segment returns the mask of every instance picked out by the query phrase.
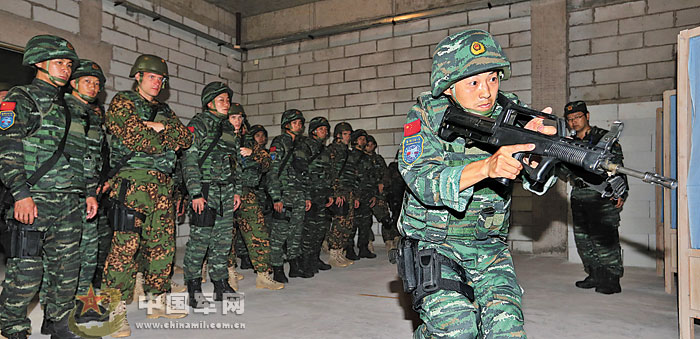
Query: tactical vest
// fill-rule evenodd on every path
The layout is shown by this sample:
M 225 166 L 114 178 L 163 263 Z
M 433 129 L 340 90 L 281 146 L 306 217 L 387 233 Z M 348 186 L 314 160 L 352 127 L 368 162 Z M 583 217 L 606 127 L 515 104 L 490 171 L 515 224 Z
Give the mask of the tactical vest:
M 164 152 L 159 154 L 150 154 L 143 152 L 135 152 L 134 156 L 130 159 L 122 169 L 139 169 L 156 170 L 169 175 L 172 174 L 175 167 L 176 157 L 175 151 L 169 149 Z M 132 102 L 135 107 L 134 113 L 141 119 L 145 121 L 150 117 L 153 105 L 149 103 L 137 93 L 132 91 L 126 91 L 120 93 Z M 113 168 L 124 158 L 133 152 L 123 143 L 119 137 L 112 137 L 110 141 L 111 158 L 110 163 Z M 157 116 L 154 121 L 158 122 L 165 120 L 168 115 L 172 114 L 169 107 L 165 104 L 157 104 Z
M 65 108 L 54 101 L 37 95 L 43 91 L 35 85 L 17 86 L 36 103 L 41 114 L 41 127 L 33 133 L 22 139 L 25 163 L 24 169 L 28 178 L 45 162 L 52 156 L 65 132 Z M 82 136 L 76 133 L 81 127 L 79 119 L 73 119 L 63 156 L 59 157 L 55 165 L 30 190 L 34 192 L 68 192 L 79 193 L 84 192 L 85 186 L 82 162 L 74 160 L 82 159 L 86 152 L 85 135 L 83 130 Z M 70 161 L 72 157 L 74 161 Z
M 196 115 L 193 119 L 200 120 L 206 127 L 206 137 L 202 144 L 198 149 L 197 160 L 201 158 L 214 140 L 219 128 L 222 128 L 222 134 L 219 140 L 202 164 L 200 170 L 202 177 L 202 182 L 227 183 L 234 183 L 234 166 L 240 166 L 239 158 L 240 138 L 234 134 L 233 128 L 225 117 L 220 119 L 214 116 L 210 113 L 203 112 Z
M 254 160 L 252 155 L 244 157 L 238 152 L 234 154 L 242 167 L 241 182 L 244 187 L 251 188 L 255 188 L 260 184 L 263 173 L 261 164 Z M 244 147 L 253 149 L 255 145 L 255 141 L 251 135 L 247 134 L 244 138 Z
M 89 147 L 90 130 L 88 130 L 90 118 L 88 114 L 93 114 L 91 111 L 93 107 L 80 101 L 71 94 L 66 93 L 65 96 L 66 103 L 71 114 L 71 126 L 66 145 L 65 153 L 70 156 L 71 167 L 82 172 L 85 175 L 76 176 L 75 183 L 80 187 L 85 187 L 87 182 L 86 173 L 87 169 L 93 169 L 89 173 L 89 175 L 95 176 L 96 160 L 97 157 Z M 97 132 L 93 131 L 92 137 Z M 99 138 L 99 134 L 96 138 Z

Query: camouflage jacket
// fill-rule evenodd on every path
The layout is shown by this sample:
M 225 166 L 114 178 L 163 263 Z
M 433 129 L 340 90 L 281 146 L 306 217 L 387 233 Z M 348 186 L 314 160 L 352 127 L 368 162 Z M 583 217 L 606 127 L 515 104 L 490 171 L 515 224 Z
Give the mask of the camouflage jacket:
M 216 115 L 210 112 L 202 112 L 195 115 L 189 123 L 188 128 L 194 135 L 194 141 L 191 147 L 183 152 L 182 166 L 184 180 L 190 197 L 202 194 L 202 184 L 206 183 L 215 184 L 233 184 L 235 193 L 240 195 L 241 187 L 239 178 L 241 171 L 239 150 L 241 145 L 241 138 L 235 134 L 232 126 L 225 115 Z M 219 131 L 222 131 L 219 140 L 202 164 L 200 169 L 199 161 L 214 140 Z
M 271 159 L 268 150 L 258 145 L 251 134 L 246 134 L 243 138 L 243 147 L 250 148 L 252 151 L 252 155 L 245 157 L 241 156 L 239 151 L 238 156 L 241 166 L 242 171 L 240 180 L 243 186 L 255 190 L 260 184 L 264 173 L 268 172 L 271 166 Z
M 374 164 L 370 155 L 361 150 L 353 149 L 350 156 L 355 165 L 358 191 L 359 197 L 361 204 L 369 204 L 369 200 L 377 195 L 378 191 L 375 178 L 376 176 Z
M 398 201 L 402 200 L 405 190 L 406 185 L 399 171 L 397 162 L 393 161 L 388 165 L 384 176 L 382 181 L 384 184 L 384 190 L 388 201 Z
M 351 193 L 358 194 L 358 184 L 356 164 L 351 158 L 351 153 L 348 146 L 339 141 L 331 143 L 328 147 L 329 155 L 331 165 L 330 174 L 330 182 L 334 192 L 334 196 L 345 196 Z
M 287 199 L 294 198 L 295 195 L 303 195 L 304 200 L 310 200 L 308 168 L 308 161 L 310 157 L 308 148 L 304 147 L 304 136 L 297 136 L 293 139 L 287 132 L 274 138 L 271 144 L 270 150 L 270 154 L 272 161 L 270 170 L 266 175 L 268 183 L 268 191 L 274 203 L 282 200 L 283 198 Z M 285 158 L 289 155 L 288 159 L 285 164 Z
M 404 197 L 402 212 L 400 219 L 400 228 L 405 235 L 426 241 L 442 243 L 447 236 L 476 240 L 484 240 L 490 237 L 506 238 L 508 231 L 511 197 L 511 187 L 506 187 L 491 179 L 486 179 L 462 191 L 459 186 L 462 169 L 469 163 L 488 158 L 494 150 L 485 150 L 465 142 L 462 137 L 450 142 L 440 139 L 437 134 L 442 118 L 449 104 L 448 99 L 443 95 L 435 99 L 427 92 L 420 95 L 418 101 L 409 112 L 401 146 L 401 158 L 399 162 L 399 169 L 407 185 L 407 193 Z M 503 109 L 497 105 L 494 109 L 492 117 L 497 117 Z M 504 93 L 508 98 L 517 102 L 516 95 Z M 552 185 L 554 179 L 550 178 L 545 190 Z M 524 181 L 525 188 L 530 190 L 529 185 Z
M 77 168 L 84 167 L 84 182 L 80 184 L 86 186 L 88 196 L 95 196 L 96 192 L 98 177 L 98 164 L 101 165 L 100 147 L 102 138 L 101 118 L 101 112 L 99 106 L 83 102 L 71 94 L 65 93 L 65 101 L 70 112 L 72 120 L 71 127 L 71 132 L 67 141 L 67 149 L 85 150 L 85 152 L 71 157 L 71 162 L 77 162 L 73 165 Z
M 325 146 L 323 142 L 312 137 L 305 138 L 305 143 L 309 149 L 311 156 L 309 166 L 309 180 L 313 185 L 311 195 L 311 203 L 317 206 L 322 206 L 326 204 L 329 197 L 333 197 L 333 191 L 330 180 L 331 168 L 330 157 L 328 147 Z
M 371 159 L 372 169 L 371 174 L 374 188 L 377 192 L 375 194 L 379 195 L 384 196 L 386 192 L 385 191 L 379 194 L 378 189 L 378 185 L 383 184 L 383 180 L 386 173 L 387 167 L 386 163 L 384 159 L 380 154 L 374 152 L 368 155 Z
M 563 164 L 559 167 L 561 176 L 565 178 L 572 184 L 573 188 L 571 194 L 572 198 L 585 198 L 596 197 L 602 200 L 599 193 L 588 186 L 585 182 L 597 185 L 605 181 L 606 177 L 594 174 L 575 166 Z M 596 145 L 599 141 L 608 131 L 593 125 L 591 129 L 581 140 L 578 136 L 573 137 L 590 145 Z M 612 161 L 623 166 L 623 152 L 620 144 L 617 142 L 612 145 L 611 152 L 613 156 Z M 616 174 L 623 177 L 626 185 L 627 183 L 627 176 L 623 174 Z M 628 190 L 622 196 L 623 200 L 627 200 Z
M 177 148 L 184 149 L 189 148 L 193 141 L 193 136 L 174 114 L 167 105 L 156 101 L 148 102 L 135 91 L 122 91 L 115 95 L 105 116 L 105 123 L 108 131 L 112 136 L 110 142 L 110 163 L 113 168 L 125 157 L 133 151 L 135 155 L 129 160 L 123 168 L 158 170 L 169 175 L 173 173 L 175 166 L 176 156 L 175 152 Z M 158 132 L 148 127 L 144 122 L 150 117 L 152 110 L 157 110 L 155 122 L 164 123 L 164 129 Z
M 30 192 L 60 192 L 87 193 L 85 185 L 86 181 L 83 164 L 84 158 L 88 153 L 84 130 L 79 119 L 72 119 L 69 135 L 70 142 L 66 142 L 64 156 L 60 156 L 54 166 L 31 189 L 25 183 L 39 167 L 52 156 L 64 134 L 66 123 L 65 116 L 67 108 L 59 104 L 59 95 L 64 95 L 59 89 L 42 80 L 34 79 L 30 85 L 13 87 L 8 93 L 0 107 L 0 181 L 8 187 L 16 201 L 32 196 Z

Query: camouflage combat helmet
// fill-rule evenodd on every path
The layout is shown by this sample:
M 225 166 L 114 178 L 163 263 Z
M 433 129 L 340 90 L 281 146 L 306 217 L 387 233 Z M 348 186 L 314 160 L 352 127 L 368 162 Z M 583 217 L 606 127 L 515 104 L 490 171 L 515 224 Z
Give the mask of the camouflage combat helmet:
M 349 131 L 352 132 L 353 130 L 350 124 L 346 122 L 341 122 L 335 125 L 333 133 L 334 137 L 338 137 L 338 135 L 345 131 Z
M 78 79 L 84 76 L 93 76 L 98 78 L 100 82 L 101 86 L 104 86 L 106 79 L 102 71 L 100 66 L 96 63 L 90 60 L 86 59 L 80 59 L 77 67 L 70 77 L 71 80 Z
M 203 90 L 201 95 L 201 99 L 202 107 L 206 109 L 208 103 L 215 99 L 219 95 L 223 93 L 229 93 L 229 102 L 232 98 L 233 92 L 227 85 L 222 82 L 215 81 L 217 82 L 212 82 L 206 85 Z M 229 112 L 230 115 L 230 109 Z
M 368 135 L 367 132 L 363 129 L 356 129 L 358 130 L 354 130 L 351 134 L 350 140 L 351 144 L 355 144 L 356 143 L 358 138 L 362 136 L 364 136 L 366 139 Z
M 325 117 L 316 117 L 312 119 L 311 119 L 308 130 L 309 134 L 313 133 L 316 129 L 322 126 L 326 126 L 330 131 L 330 125 L 328 121 Z
M 25 51 L 23 56 L 22 65 L 28 66 L 48 60 L 57 59 L 69 59 L 73 61 L 74 66 L 77 66 L 79 59 L 72 44 L 66 40 L 60 37 L 52 35 L 37 35 L 30 39 L 25 46 Z
M 455 83 L 467 77 L 488 71 L 498 70 L 502 72 L 502 80 L 507 80 L 511 74 L 510 63 L 500 46 L 488 32 L 481 30 L 468 30 L 447 37 L 438 44 L 433 56 L 432 70 L 430 79 L 433 97 L 438 97 Z
M 259 132 L 262 131 L 267 138 L 268 134 L 268 133 L 266 129 L 261 125 L 257 124 L 250 127 L 250 134 L 254 136 Z
M 375 138 L 371 135 L 367 135 L 366 139 L 368 144 L 369 143 L 371 142 L 374 143 L 376 145 L 377 143 Z
M 234 115 L 238 115 L 238 114 L 242 115 L 245 120 L 246 116 L 243 106 L 239 103 L 231 103 L 228 113 L 228 116 Z
M 281 121 L 281 127 L 284 129 L 286 125 L 297 119 L 301 119 L 303 125 L 305 123 L 305 119 L 301 111 L 300 111 L 296 109 L 289 109 L 282 114 Z
M 166 78 L 169 76 L 168 68 L 167 64 L 165 60 L 157 56 L 148 54 L 141 54 L 135 61 L 129 73 L 129 77 L 134 77 L 137 73 L 142 72 L 148 72 L 158 74 Z

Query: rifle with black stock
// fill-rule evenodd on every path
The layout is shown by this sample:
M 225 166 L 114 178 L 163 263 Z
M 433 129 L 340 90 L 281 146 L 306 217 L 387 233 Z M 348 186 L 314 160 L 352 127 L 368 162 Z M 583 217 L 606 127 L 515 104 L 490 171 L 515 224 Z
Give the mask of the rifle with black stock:
M 565 122 L 563 118 L 517 105 L 500 94 L 498 100 L 504 111 L 495 119 L 467 112 L 452 101 L 443 118 L 438 133 L 441 139 L 451 142 L 461 136 L 466 142 L 497 147 L 519 144 L 535 144 L 534 150 L 527 152 L 520 152 L 512 155 L 523 164 L 525 174 L 537 185 L 542 186 L 558 164 L 563 163 L 579 167 L 589 172 L 607 177 L 605 182 L 592 188 L 601 193 L 602 197 L 620 198 L 627 189 L 623 179 L 615 174 L 623 174 L 640 179 L 644 182 L 659 185 L 669 189 L 676 189 L 677 181 L 652 172 L 644 172 L 626 168 L 613 161 L 612 146 L 618 141 L 624 125 L 619 121 L 614 122 L 609 132 L 602 137 L 597 144 L 592 145 L 573 139 L 567 135 Z M 552 135 L 546 135 L 525 128 L 526 123 L 535 118 L 542 118 L 549 125 L 555 124 L 558 133 Z M 529 165 L 529 156 L 538 156 L 538 165 L 534 168 Z M 503 178 L 495 179 L 506 186 L 511 181 Z

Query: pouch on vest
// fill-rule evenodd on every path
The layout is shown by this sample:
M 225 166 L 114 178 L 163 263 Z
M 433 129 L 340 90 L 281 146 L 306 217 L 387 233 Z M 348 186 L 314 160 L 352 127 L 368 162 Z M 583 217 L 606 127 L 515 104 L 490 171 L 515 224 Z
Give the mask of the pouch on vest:
M 11 193 L 9 188 L 4 185 L 5 184 L 0 183 L 0 231 L 6 230 L 8 226 L 6 223 L 6 214 L 8 210 L 14 203 L 14 199 Z
M 140 232 L 141 228 L 136 226 L 136 220 L 137 218 L 144 222 L 146 217 L 144 214 L 137 211 L 124 205 L 126 192 L 130 183 L 126 180 L 122 180 L 120 189 L 117 200 L 113 200 L 108 211 L 108 221 L 113 231 L 126 232 Z
M 213 208 L 206 204 L 201 212 L 202 213 L 196 213 L 192 207 L 190 207 L 190 224 L 199 227 L 213 227 L 215 223 L 217 215 L 217 210 Z M 206 201 L 209 197 L 208 193 L 209 193 L 210 183 L 202 183 L 202 195 Z
M 41 257 L 42 253 L 42 249 L 45 232 L 38 231 L 34 228 L 28 225 L 18 225 L 12 224 L 0 234 L 0 244 L 1 242 L 6 258 L 32 258 Z
M 492 237 L 499 237 L 504 235 L 502 229 L 506 221 L 506 211 L 500 206 L 486 206 L 488 207 L 483 207 L 479 213 L 477 223 L 474 230 L 475 239 L 480 240 L 485 240 Z

